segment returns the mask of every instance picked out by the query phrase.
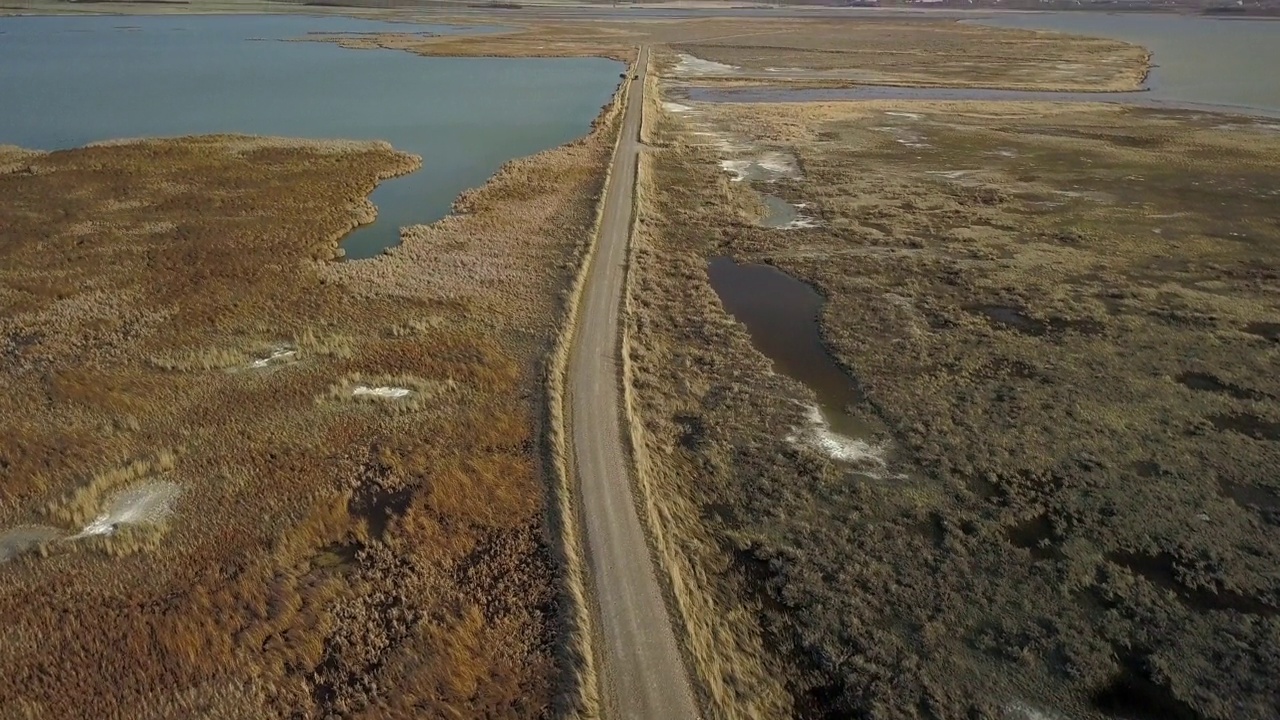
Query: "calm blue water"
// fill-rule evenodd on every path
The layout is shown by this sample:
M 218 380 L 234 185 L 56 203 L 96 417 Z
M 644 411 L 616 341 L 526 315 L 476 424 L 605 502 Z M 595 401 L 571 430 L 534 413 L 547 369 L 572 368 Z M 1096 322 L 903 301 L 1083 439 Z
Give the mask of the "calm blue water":
M 1048 12 L 1044 13 L 1011 13 L 984 18 L 979 22 L 995 26 L 1047 30 L 1114 39 L 1141 45 L 1152 51 L 1154 67 L 1148 81 L 1153 96 L 1164 102 L 1216 106 L 1230 111 L 1273 116 L 1280 115 L 1280 21 L 1261 19 L 1232 19 L 1166 14 L 1116 14 L 1085 12 Z
M 351 258 L 368 257 L 397 242 L 400 226 L 439 220 L 462 190 L 482 184 L 502 163 L 570 141 L 583 134 L 616 87 L 623 64 L 601 59 L 425 58 L 394 50 L 345 50 L 330 44 L 276 42 L 312 32 L 450 32 L 449 27 L 397 24 L 333 17 L 233 16 L 0 17 L 0 143 L 53 150 L 111 138 L 230 132 L 314 138 L 381 139 L 424 158 L 423 170 L 380 185 L 371 198 L 379 210 L 378 222 L 352 233 L 342 244 Z

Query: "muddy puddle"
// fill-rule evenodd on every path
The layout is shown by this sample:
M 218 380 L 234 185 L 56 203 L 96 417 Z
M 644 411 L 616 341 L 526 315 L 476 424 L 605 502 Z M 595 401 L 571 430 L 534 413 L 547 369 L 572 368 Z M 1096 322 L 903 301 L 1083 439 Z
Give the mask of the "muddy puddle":
M 854 440 L 870 441 L 877 429 L 848 410 L 864 400 L 855 380 L 844 371 L 827 351 L 820 334 L 819 319 L 825 299 L 813 288 L 771 266 L 759 264 L 738 264 L 727 256 L 710 259 L 708 266 L 709 280 L 726 310 L 746 326 L 755 346 L 773 362 L 776 370 L 805 384 L 817 395 L 822 417 L 833 432 Z
M 772 229 L 789 230 L 817 227 L 819 223 L 816 219 L 804 213 L 807 206 L 803 203 L 798 205 L 790 203 L 777 196 L 768 194 L 761 194 L 764 207 L 764 214 L 759 223 L 764 227 Z
M 774 228 L 787 228 L 799 217 L 798 209 L 784 200 L 776 196 L 766 194 L 762 196 L 765 208 L 765 213 L 762 223 L 765 227 Z

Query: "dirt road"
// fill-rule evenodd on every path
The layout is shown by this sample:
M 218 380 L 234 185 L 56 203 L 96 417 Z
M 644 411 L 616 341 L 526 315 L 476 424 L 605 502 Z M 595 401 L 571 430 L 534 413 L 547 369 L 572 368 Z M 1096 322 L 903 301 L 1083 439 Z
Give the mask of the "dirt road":
M 649 51 L 642 47 L 631 84 L 620 138 L 605 198 L 604 213 L 595 257 L 588 273 L 568 367 L 569 406 L 572 448 L 586 530 L 586 543 L 599 618 L 597 626 L 602 647 L 605 708 L 610 718 L 680 720 L 698 715 L 635 504 L 620 419 L 619 315 L 624 281 L 626 251 L 630 234 L 645 72 Z

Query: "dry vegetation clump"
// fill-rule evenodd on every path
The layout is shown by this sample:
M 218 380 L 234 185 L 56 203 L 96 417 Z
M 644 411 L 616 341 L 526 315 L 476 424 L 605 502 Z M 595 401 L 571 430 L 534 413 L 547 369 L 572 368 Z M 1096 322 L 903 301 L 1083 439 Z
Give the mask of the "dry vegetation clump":
M 719 548 L 697 560 L 710 594 L 742 591 L 800 717 L 1022 717 L 1270 718 L 1279 699 L 1280 593 L 1274 570 L 1280 560 L 1280 389 L 1274 369 L 1280 360 L 1274 177 L 1280 170 L 1280 136 L 1264 124 L 1205 115 L 1098 106 L 971 103 L 848 103 L 827 105 L 698 106 L 696 112 L 664 115 L 652 134 L 657 151 L 642 205 L 630 328 L 634 399 L 670 528 Z M 821 325 L 834 355 L 868 396 L 853 412 L 884 422 L 894 438 L 900 475 L 872 480 L 789 438 L 812 391 L 772 371 L 739 324 L 725 314 L 705 277 L 706 258 L 722 254 L 773 265 L 816 286 L 826 299 Z M 690 132 L 737 133 L 796 154 L 803 173 L 753 188 L 810 207 L 822 227 L 767 230 L 745 212 L 752 183 L 726 183 L 715 139 Z
M 124 714 L 140 717 L 540 717 L 551 713 L 557 676 L 558 615 L 563 604 L 548 534 L 534 383 L 551 337 L 571 259 L 586 241 L 611 137 L 603 126 L 579 143 L 522 161 L 470 197 L 476 212 L 426 236 L 501 264 L 514 252 L 524 273 L 505 275 L 513 308 L 454 277 L 442 263 L 466 258 L 417 252 L 412 238 L 392 257 L 342 264 L 326 263 L 341 236 L 355 225 L 378 178 L 413 170 L 419 161 L 375 142 L 337 145 L 219 136 L 111 144 L 25 158 L 22 171 L 1 174 L 0 356 L 6 389 L 0 419 L 0 547 L 0 610 L 7 622 L 0 644 L 0 716 L 54 718 Z M 112 469 L 172 447 L 181 457 L 156 480 L 181 489 L 163 532 L 125 525 L 89 544 L 120 556 L 94 552 L 9 553 L 10 546 L 31 549 L 33 532 L 50 506 L 61 519 L 92 522 L 137 486 Z M 380 404 L 316 403 L 342 377 L 435 391 L 445 379 L 456 386 L 405 414 Z M 221 371 L 287 347 L 297 356 L 266 371 Z M 522 207 L 546 206 L 504 222 L 508 194 Z M 76 494 L 82 477 L 100 478 Z

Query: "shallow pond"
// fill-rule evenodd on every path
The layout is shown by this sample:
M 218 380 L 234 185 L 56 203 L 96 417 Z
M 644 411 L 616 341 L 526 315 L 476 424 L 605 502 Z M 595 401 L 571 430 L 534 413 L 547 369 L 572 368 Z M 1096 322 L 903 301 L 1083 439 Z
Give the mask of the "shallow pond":
M 803 383 L 817 395 L 822 415 L 833 431 L 850 438 L 866 440 L 874 435 L 874 428 L 850 413 L 849 408 L 864 401 L 857 383 L 837 364 L 824 345 L 820 329 L 820 317 L 825 299 L 810 286 L 769 265 L 747 263 L 739 264 L 729 257 L 722 256 L 710 259 L 708 266 L 709 280 L 727 312 L 746 326 L 754 346 L 772 361 L 777 371 Z
M 369 257 L 398 242 L 400 227 L 443 218 L 460 191 L 482 184 L 503 162 L 556 146 L 583 135 L 616 87 L 623 64 L 603 59 L 424 58 L 400 51 L 343 49 L 329 43 L 277 41 L 314 32 L 351 33 L 382 31 L 446 33 L 460 31 L 449 26 L 396 24 L 347 18 L 261 15 L 189 16 L 0 17 L 0 144 L 55 150 L 111 138 L 234 132 L 312 138 L 381 139 L 424 158 L 423 170 L 381 184 L 371 197 L 379 212 L 378 221 L 352 233 L 342 244 L 349 258 Z
M 762 197 L 765 209 L 765 215 L 762 222 L 765 227 L 780 229 L 787 228 L 797 221 L 799 217 L 798 209 L 781 198 L 774 195 L 764 194 Z

